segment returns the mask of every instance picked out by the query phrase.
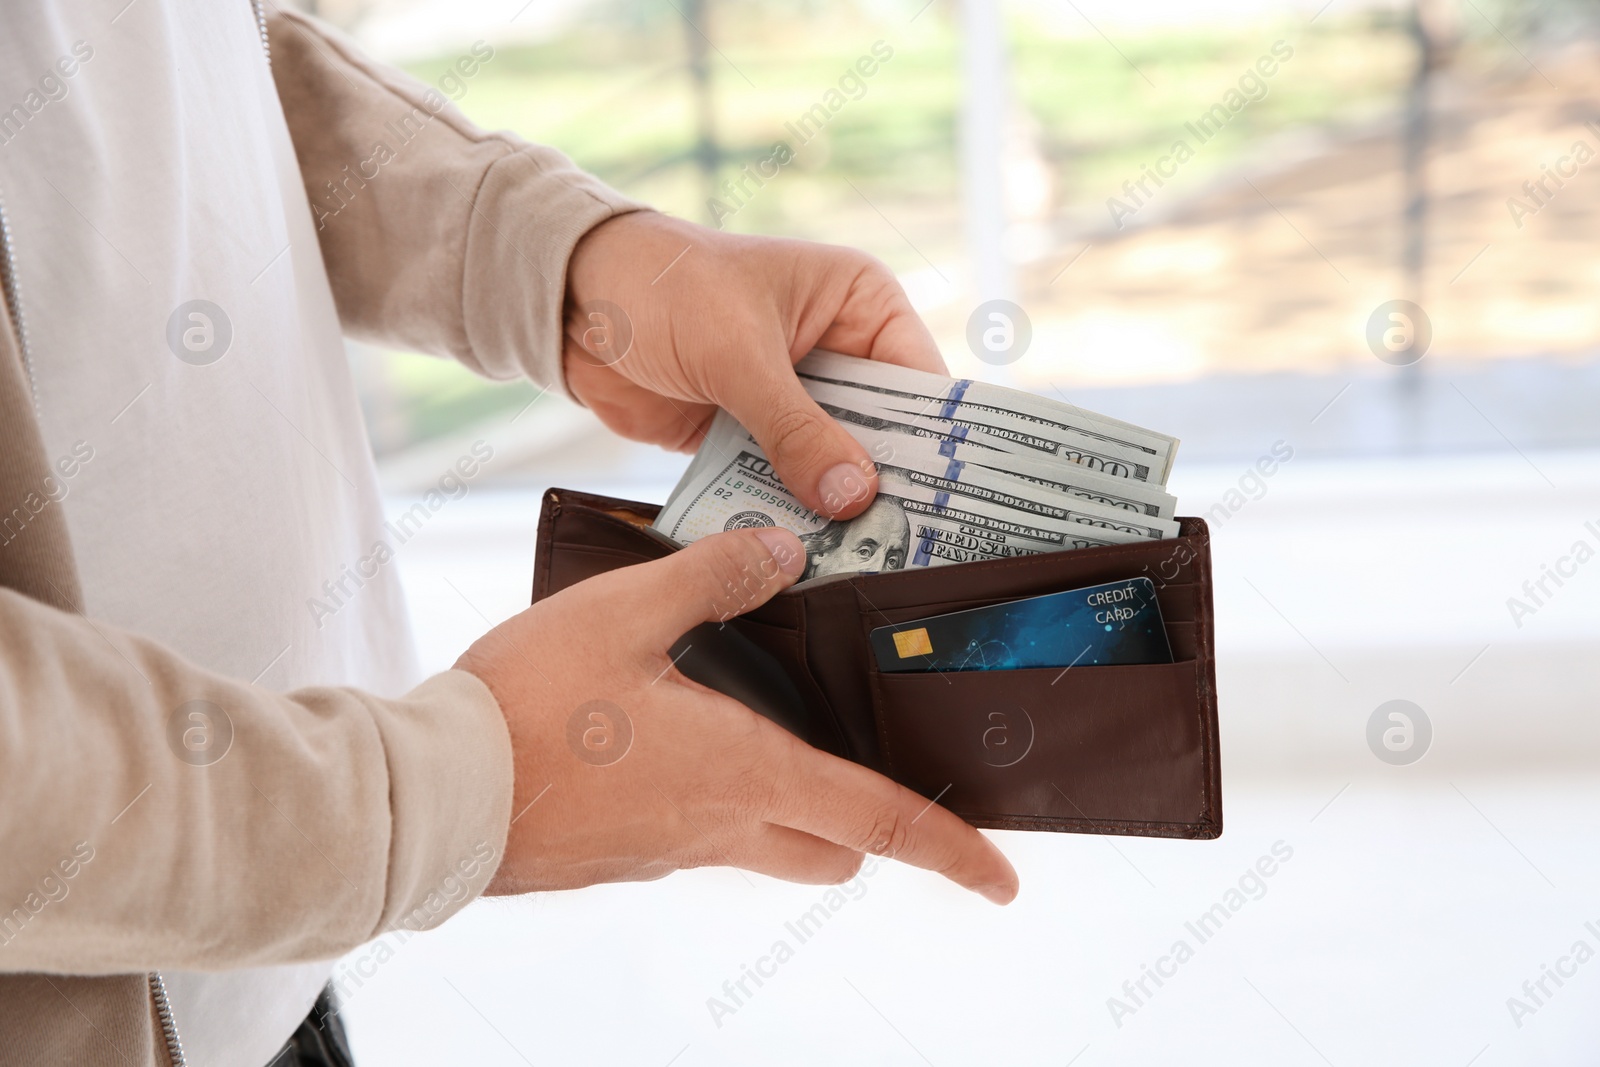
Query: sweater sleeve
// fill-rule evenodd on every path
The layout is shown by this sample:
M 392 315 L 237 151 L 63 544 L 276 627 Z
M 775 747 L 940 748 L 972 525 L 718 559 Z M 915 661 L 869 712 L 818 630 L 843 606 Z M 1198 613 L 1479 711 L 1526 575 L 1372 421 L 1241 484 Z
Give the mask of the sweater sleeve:
M 579 240 L 592 228 L 615 215 L 641 208 L 548 147 L 528 143 L 510 133 L 478 130 L 438 91 L 364 57 L 352 42 L 314 19 L 282 7 L 268 21 L 274 76 L 318 230 L 321 248 L 344 328 L 351 336 L 455 358 L 481 374 L 500 379 L 522 376 L 562 389 L 561 360 L 567 262 Z
M 281 695 L 204 671 L 156 644 L 7 590 L 0 592 L 0 971 L 90 975 L 162 969 L 212 970 L 335 957 L 388 930 L 435 927 L 482 891 L 500 862 L 510 817 L 513 770 L 509 735 L 495 700 L 478 678 L 456 670 L 436 676 L 396 701 L 348 689 L 318 687 Z

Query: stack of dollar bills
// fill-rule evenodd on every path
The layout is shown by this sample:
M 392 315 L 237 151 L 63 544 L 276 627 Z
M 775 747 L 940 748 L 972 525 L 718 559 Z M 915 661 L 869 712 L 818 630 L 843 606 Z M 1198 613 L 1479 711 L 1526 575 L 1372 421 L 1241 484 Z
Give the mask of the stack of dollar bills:
M 851 520 L 831 520 L 807 508 L 784 487 L 758 444 L 738 422 L 722 411 L 653 526 L 682 545 L 724 530 L 777 525 L 800 535 L 809 559 L 803 579 L 931 566 L 1167 538 L 1178 534 L 1174 498 L 1165 491 L 1178 440 L 1036 394 L 817 350 L 795 367 L 807 392 L 863 445 L 879 471 L 879 492 L 870 507 Z

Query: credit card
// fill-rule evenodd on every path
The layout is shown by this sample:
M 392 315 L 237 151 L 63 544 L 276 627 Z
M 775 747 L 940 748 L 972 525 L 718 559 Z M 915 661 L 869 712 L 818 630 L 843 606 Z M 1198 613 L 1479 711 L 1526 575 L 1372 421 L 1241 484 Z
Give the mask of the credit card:
M 1041 667 L 1165 663 L 1173 661 L 1153 582 L 1140 577 L 874 628 L 869 636 L 880 672 L 998 670 Z

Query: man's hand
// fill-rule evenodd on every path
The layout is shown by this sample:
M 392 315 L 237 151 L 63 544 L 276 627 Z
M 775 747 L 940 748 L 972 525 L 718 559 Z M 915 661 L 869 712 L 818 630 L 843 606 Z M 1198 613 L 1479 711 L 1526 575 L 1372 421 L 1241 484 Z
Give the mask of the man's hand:
M 688 628 L 753 608 L 794 582 L 805 561 L 799 540 L 785 530 L 769 528 L 710 536 L 665 559 L 608 572 L 552 596 L 486 634 L 456 664 L 483 679 L 498 700 L 510 728 L 515 764 L 513 815 L 505 857 L 488 891 L 501 894 L 582 887 L 594 883 L 658 878 L 678 869 L 714 865 L 741 867 L 800 883 L 839 883 L 854 876 L 866 851 L 934 870 L 1000 904 L 1017 892 L 1017 875 L 995 846 L 952 813 L 870 771 L 812 748 L 737 702 L 689 680 L 674 668 L 667 650 Z
M 565 368 L 569 386 L 612 430 L 633 439 L 691 452 L 719 406 L 727 409 L 757 438 L 786 485 L 809 507 L 831 517 L 850 518 L 864 510 L 877 491 L 876 471 L 863 448 L 807 397 L 791 367 L 813 347 L 947 374 L 935 344 L 893 275 L 881 262 L 857 250 L 793 240 L 735 236 L 648 211 L 609 219 L 580 240 L 569 263 Z M 627 321 L 613 321 L 619 308 Z

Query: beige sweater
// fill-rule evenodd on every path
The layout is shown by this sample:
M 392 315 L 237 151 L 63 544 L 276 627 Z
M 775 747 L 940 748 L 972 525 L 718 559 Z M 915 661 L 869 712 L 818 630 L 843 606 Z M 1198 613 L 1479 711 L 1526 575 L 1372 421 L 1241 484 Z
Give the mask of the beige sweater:
M 0 317 L 0 522 L 22 507 L 26 516 L 0 550 L 0 1063 L 142 1064 L 170 1060 L 147 975 L 160 969 L 219 970 L 335 957 L 389 929 L 436 926 L 485 886 L 504 845 L 511 795 L 510 745 L 499 711 L 482 683 L 458 671 L 436 676 L 399 701 L 336 687 L 280 694 L 198 669 L 164 648 L 78 614 L 81 596 L 61 508 L 38 505 L 53 473 L 36 424 L 17 317 L 7 302 Z M 634 206 L 547 149 L 477 130 L 424 86 L 363 60 L 348 43 L 310 19 L 285 11 L 269 20 L 273 73 L 306 186 L 316 200 L 347 163 L 371 156 L 371 131 L 407 113 L 434 114 L 415 141 L 318 233 L 342 324 L 353 335 L 452 356 L 485 374 L 558 383 L 565 263 L 578 239 L 598 222 Z M 224 707 L 236 733 L 226 759 L 202 768 L 175 758 L 174 712 L 193 700 Z M 306 829 L 327 862 L 308 862 Z

